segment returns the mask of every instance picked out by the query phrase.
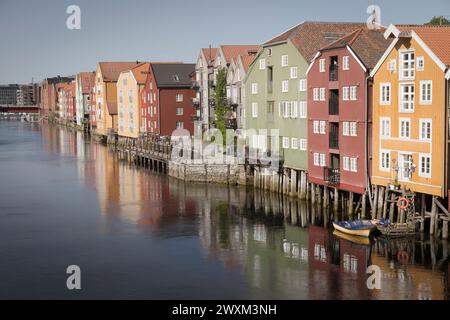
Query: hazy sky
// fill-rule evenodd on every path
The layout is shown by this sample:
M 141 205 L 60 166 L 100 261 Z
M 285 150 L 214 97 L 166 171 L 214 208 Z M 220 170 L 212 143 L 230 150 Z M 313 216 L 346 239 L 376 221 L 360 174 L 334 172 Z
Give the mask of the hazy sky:
M 371 4 L 378 4 L 381 8 L 382 24 L 399 23 L 424 23 L 434 15 L 450 16 L 450 0 L 333 0 L 223 0 L 78 0 L 0 0 L 0 83 L 31 82 L 32 77 L 36 81 L 49 76 L 74 74 L 80 71 L 94 70 L 97 61 L 116 60 L 120 61 L 177 60 L 195 63 L 200 47 L 223 44 L 258 44 L 305 20 L 338 21 L 367 21 L 366 9 Z M 71 3 L 81 7 L 81 30 L 67 30 L 66 25 L 66 9 Z

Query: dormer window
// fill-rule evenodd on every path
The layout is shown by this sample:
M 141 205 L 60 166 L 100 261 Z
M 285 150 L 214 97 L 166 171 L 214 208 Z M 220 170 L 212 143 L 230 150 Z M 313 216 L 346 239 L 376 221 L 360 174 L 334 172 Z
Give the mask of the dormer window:
M 175 82 L 179 82 L 180 80 L 178 75 L 173 75 L 173 79 Z

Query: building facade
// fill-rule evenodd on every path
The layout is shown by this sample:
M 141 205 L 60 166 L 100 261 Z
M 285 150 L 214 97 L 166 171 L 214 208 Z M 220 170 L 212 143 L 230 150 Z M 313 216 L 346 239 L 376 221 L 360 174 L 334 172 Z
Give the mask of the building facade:
M 145 86 L 141 92 L 141 100 L 143 112 L 141 115 L 141 123 L 146 123 L 143 126 L 147 132 L 167 136 L 172 135 L 173 131 L 177 129 L 186 129 L 192 136 L 194 133 L 194 124 L 197 114 L 197 110 L 193 105 L 193 101 L 197 95 L 196 89 L 192 87 L 192 75 L 195 69 L 195 64 L 175 63 L 152 63 L 146 81 Z
M 92 93 L 94 86 L 95 76 L 95 72 L 82 72 L 78 74 L 77 73 L 75 83 L 76 81 L 76 123 L 80 127 L 89 122 L 89 118 L 91 110 L 92 97 Z
M 118 119 L 119 123 L 118 132 L 119 136 L 134 138 L 138 138 L 141 132 L 145 132 L 145 122 L 141 122 L 142 113 L 146 112 L 145 108 L 141 108 L 140 93 L 144 86 L 150 66 L 150 63 L 143 63 L 136 66 L 130 70 L 124 71 L 120 74 L 117 84 L 117 89 L 118 95 L 117 99 L 118 103 Z
M 35 104 L 35 85 L 33 84 L 26 84 L 24 85 L 19 85 L 16 96 L 16 105 L 19 106 L 30 106 Z
M 95 134 L 102 136 L 107 136 L 109 132 L 116 132 L 118 131 L 117 88 L 117 81 L 121 72 L 129 70 L 141 63 L 137 62 L 99 62 L 96 69 L 95 84 L 95 105 L 93 105 L 93 109 L 95 127 L 93 127 Z
M 56 115 L 59 113 L 58 106 L 58 90 L 61 85 L 72 82 L 74 78 L 72 77 L 63 77 L 57 76 L 59 77 L 47 78 L 43 80 L 40 86 L 40 111 L 41 115 L 46 116 L 52 115 L 52 114 Z
M 449 108 L 450 48 L 441 44 L 450 42 L 450 27 L 412 26 L 391 26 L 386 31 L 385 36 L 394 40 L 380 60 L 372 73 L 373 77 L 373 140 L 372 183 L 378 186 L 387 186 L 393 184 L 399 184 L 415 192 L 441 197 L 445 196 L 448 190 L 449 172 L 448 150 L 449 146 Z
M 19 89 L 19 85 L 15 84 L 11 84 L 9 85 L 0 85 L 0 106 L 16 105 L 17 103 L 17 92 Z
M 371 143 L 372 88 L 368 81 L 370 72 L 391 42 L 383 37 L 384 30 L 369 30 L 365 28 L 361 28 L 345 36 L 320 50 L 311 64 L 307 72 L 308 94 L 308 178 L 310 182 L 325 186 L 335 187 L 342 190 L 364 194 L 369 184 L 371 155 L 370 141 Z
M 281 163 L 290 182 L 290 192 L 297 192 L 300 179 L 302 186 L 305 182 L 308 163 L 307 147 L 308 143 L 307 126 L 307 116 L 308 112 L 307 97 L 308 86 L 306 76 L 306 72 L 310 63 L 319 49 L 335 41 L 346 34 L 363 26 L 365 24 L 353 23 L 303 22 L 266 42 L 251 65 L 244 81 L 245 89 L 245 126 L 247 131 L 251 129 L 256 130 L 249 134 L 249 147 L 263 152 L 269 150 L 279 154 Z

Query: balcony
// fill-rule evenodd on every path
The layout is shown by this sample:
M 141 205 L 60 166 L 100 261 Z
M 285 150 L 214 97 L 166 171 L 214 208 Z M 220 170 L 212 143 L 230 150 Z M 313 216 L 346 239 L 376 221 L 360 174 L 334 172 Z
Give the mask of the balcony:
M 336 65 L 334 65 L 330 67 L 329 72 L 329 81 L 338 81 L 338 66 Z
M 329 123 L 330 127 L 329 140 L 329 148 L 332 149 L 339 149 L 339 125 L 335 123 Z
M 340 183 L 340 170 L 335 168 L 324 167 L 324 180 L 332 185 L 339 185 Z
M 330 90 L 329 107 L 329 115 L 339 115 L 339 90 Z

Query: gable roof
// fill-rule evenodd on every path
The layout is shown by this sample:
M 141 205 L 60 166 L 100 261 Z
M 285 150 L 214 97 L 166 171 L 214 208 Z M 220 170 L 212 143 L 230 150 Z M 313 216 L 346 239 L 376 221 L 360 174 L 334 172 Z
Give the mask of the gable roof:
M 231 63 L 231 59 L 236 59 L 240 55 L 244 56 L 246 55 L 250 55 L 250 52 L 254 52 L 255 55 L 257 51 L 258 51 L 260 46 L 258 45 L 221 45 L 220 48 L 224 56 L 227 63 Z
M 307 21 L 299 24 L 281 34 L 264 43 L 264 46 L 270 46 L 282 42 L 286 42 L 290 40 L 300 53 L 308 62 L 313 60 L 314 56 L 319 49 L 335 41 L 351 32 L 363 27 L 365 27 L 366 23 L 352 22 L 317 22 Z
M 383 28 L 375 30 L 371 30 L 366 27 L 364 27 L 351 32 L 321 49 L 320 51 L 329 50 L 346 47 L 350 47 L 352 52 L 356 55 L 359 61 L 368 69 L 373 69 L 392 41 L 392 40 L 384 38 L 384 33 L 385 29 Z
M 192 83 L 191 75 L 195 70 L 195 64 L 175 63 L 151 63 L 152 71 L 158 87 L 171 87 L 175 88 L 180 87 L 190 87 Z
M 103 81 L 108 82 L 117 82 L 121 72 L 129 70 L 138 65 L 142 63 L 137 61 L 135 62 L 99 62 L 99 66 L 102 74 L 103 80 Z
M 218 48 L 201 48 L 202 52 L 205 58 L 208 62 L 213 62 L 216 56 Z
M 240 55 L 239 57 L 242 63 L 243 67 L 246 73 L 248 70 L 253 61 L 255 60 L 256 56 L 257 55 L 243 55 L 245 56 Z
M 130 70 L 132 73 L 138 85 L 144 85 L 146 81 L 147 76 L 150 68 L 150 64 L 149 62 L 145 62 L 138 65 Z
M 82 94 L 88 94 L 91 92 L 91 88 L 94 86 L 95 78 L 95 72 L 80 72 L 78 75 L 79 80 L 80 82 Z

